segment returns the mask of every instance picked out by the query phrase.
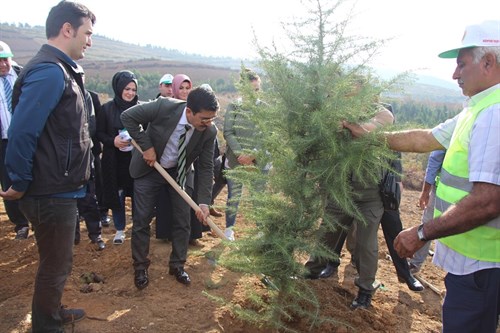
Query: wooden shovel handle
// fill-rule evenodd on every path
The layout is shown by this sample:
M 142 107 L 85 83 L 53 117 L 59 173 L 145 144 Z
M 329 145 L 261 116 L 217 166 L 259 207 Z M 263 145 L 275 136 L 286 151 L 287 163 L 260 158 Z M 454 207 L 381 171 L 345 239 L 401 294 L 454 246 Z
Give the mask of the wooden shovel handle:
M 201 209 L 192 199 L 177 183 L 159 163 L 156 160 L 154 163 L 154 167 L 165 179 L 177 192 L 189 205 L 193 210 L 197 211 Z M 218 226 L 212 221 L 210 217 L 206 218 L 207 223 L 212 230 L 221 238 L 227 240 L 228 239 Z M 136 149 L 143 155 L 143 152 L 139 145 L 132 138 L 131 142 Z

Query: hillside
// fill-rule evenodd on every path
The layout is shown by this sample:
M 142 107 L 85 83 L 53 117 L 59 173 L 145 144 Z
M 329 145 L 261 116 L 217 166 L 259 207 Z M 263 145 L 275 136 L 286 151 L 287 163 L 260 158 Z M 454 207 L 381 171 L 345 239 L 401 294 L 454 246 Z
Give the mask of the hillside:
M 238 59 L 227 57 L 207 57 L 196 54 L 189 54 L 178 50 L 168 49 L 150 45 L 142 46 L 118 41 L 96 34 L 93 38 L 93 46 L 86 54 L 86 58 L 80 62 L 86 71 L 87 77 L 105 83 L 109 82 L 115 72 L 122 69 L 127 69 L 144 74 L 152 74 L 160 78 L 163 73 L 184 73 L 189 75 L 195 84 L 209 83 L 219 91 L 231 87 L 242 63 L 252 66 L 252 61 L 247 59 Z M 40 26 L 32 27 L 26 24 L 22 26 L 16 26 L 5 23 L 0 23 L 0 39 L 10 45 L 15 55 L 15 60 L 22 65 L 26 63 L 46 40 L 44 27 Z M 450 103 L 461 103 L 463 96 L 447 82 L 426 76 L 416 78 L 415 82 L 404 87 L 404 93 L 388 94 L 392 98 L 406 99 L 410 98 L 415 100 L 424 101 Z M 148 92 L 144 97 L 151 98 L 156 92 Z M 381 70 L 381 77 L 389 75 Z
M 143 46 L 123 42 L 108 38 L 98 34 L 92 35 L 93 47 L 86 55 L 86 62 L 105 61 L 123 61 L 153 58 L 170 61 L 180 61 L 192 63 L 197 63 L 235 69 L 239 69 L 241 60 L 228 57 L 206 57 L 199 55 L 186 53 L 179 50 L 169 49 L 149 45 Z M 18 62 L 24 63 L 32 57 L 35 51 L 46 41 L 45 34 L 45 28 L 42 26 L 36 26 L 32 27 L 26 24 L 25 26 L 17 26 L 5 23 L 0 23 L 0 39 L 9 44 L 13 50 Z
M 230 87 L 234 90 L 233 82 L 239 71 L 242 60 L 227 58 L 204 57 L 197 55 L 185 54 L 180 51 L 154 47 L 143 47 L 114 40 L 102 36 L 94 35 L 92 48 L 86 52 L 86 57 L 79 62 L 85 70 L 88 83 L 94 87 L 99 86 L 98 92 L 111 92 L 110 82 L 113 75 L 119 70 L 128 69 L 141 76 L 145 76 L 144 80 L 140 80 L 141 86 L 140 97 L 145 100 L 153 98 L 157 95 L 157 84 L 160 77 L 166 73 L 184 73 L 191 77 L 194 84 L 209 83 L 214 87 L 225 88 Z M 9 45 L 15 55 L 14 60 L 21 65 L 26 64 L 46 40 L 44 27 L 39 26 L 33 27 L 19 27 L 1 23 L 0 28 L 0 39 Z M 151 85 L 147 81 L 152 81 Z

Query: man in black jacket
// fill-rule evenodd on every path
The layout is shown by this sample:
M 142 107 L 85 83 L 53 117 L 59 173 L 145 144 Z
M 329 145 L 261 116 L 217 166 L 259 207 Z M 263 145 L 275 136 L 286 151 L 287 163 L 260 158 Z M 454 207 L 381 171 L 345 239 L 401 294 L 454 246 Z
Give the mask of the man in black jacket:
M 50 10 L 46 23 L 46 33 L 48 41 L 24 68 L 15 84 L 12 97 L 14 113 L 9 131 L 9 141 L 6 154 L 6 166 L 13 184 L 6 192 L 0 192 L 3 198 L 9 200 L 21 199 L 20 208 L 33 225 L 40 258 L 36 278 L 32 304 L 32 332 L 64 332 L 63 325 L 85 318 L 85 312 L 80 309 L 65 309 L 61 305 L 64 286 L 72 268 L 73 248 L 78 197 L 84 197 L 90 173 L 90 138 L 82 75 L 75 61 L 84 57 L 85 50 L 92 45 L 92 33 L 96 17 L 88 8 L 76 2 L 62 1 Z

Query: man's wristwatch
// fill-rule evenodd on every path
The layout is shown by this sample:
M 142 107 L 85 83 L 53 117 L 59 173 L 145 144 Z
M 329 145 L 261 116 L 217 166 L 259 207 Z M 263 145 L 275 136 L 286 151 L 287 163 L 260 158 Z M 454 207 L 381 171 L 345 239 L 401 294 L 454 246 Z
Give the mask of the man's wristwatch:
M 427 240 L 424 234 L 423 228 L 424 224 L 420 224 L 418 228 L 417 229 L 417 234 L 420 241 L 428 241 L 428 238 Z

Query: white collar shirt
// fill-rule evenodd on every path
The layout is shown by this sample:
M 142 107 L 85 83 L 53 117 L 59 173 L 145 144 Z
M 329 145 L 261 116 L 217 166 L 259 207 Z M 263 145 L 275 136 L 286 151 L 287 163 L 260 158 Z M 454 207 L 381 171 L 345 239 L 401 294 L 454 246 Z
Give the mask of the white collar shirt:
M 160 165 L 164 168 L 168 169 L 176 166 L 178 158 L 178 146 L 180 137 L 184 131 L 187 124 L 190 128 L 186 135 L 186 144 L 188 144 L 194 132 L 193 126 L 188 122 L 186 115 L 186 107 L 175 129 L 169 139 L 167 143 L 160 159 Z
M 7 139 L 7 135 L 8 129 L 10 125 L 12 114 L 8 110 L 8 106 L 5 95 L 4 80 L 0 78 L 0 122 L 2 127 L 1 132 L 2 139 Z M 14 84 L 17 78 L 17 75 L 12 67 L 9 72 L 5 77 L 6 77 L 10 84 L 12 89 L 14 88 Z

